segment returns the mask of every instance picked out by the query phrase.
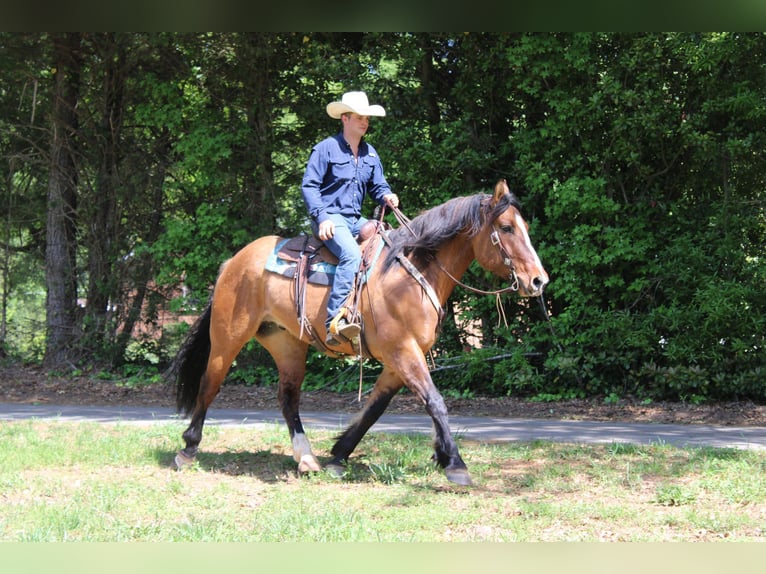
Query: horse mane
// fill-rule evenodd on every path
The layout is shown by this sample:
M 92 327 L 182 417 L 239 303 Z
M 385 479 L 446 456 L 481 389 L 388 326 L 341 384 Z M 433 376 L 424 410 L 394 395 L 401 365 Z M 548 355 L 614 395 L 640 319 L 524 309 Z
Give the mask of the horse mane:
M 462 233 L 471 238 L 477 233 L 485 221 L 493 222 L 498 216 L 512 206 L 521 209 L 518 200 L 513 193 L 504 194 L 496 204 L 491 204 L 492 195 L 480 193 L 473 196 L 457 197 L 423 212 L 410 221 L 408 226 L 399 227 L 389 233 L 390 248 L 383 262 L 383 272 L 387 271 L 399 255 L 410 256 L 417 262 L 426 263 L 434 259 L 436 253 L 444 243 Z

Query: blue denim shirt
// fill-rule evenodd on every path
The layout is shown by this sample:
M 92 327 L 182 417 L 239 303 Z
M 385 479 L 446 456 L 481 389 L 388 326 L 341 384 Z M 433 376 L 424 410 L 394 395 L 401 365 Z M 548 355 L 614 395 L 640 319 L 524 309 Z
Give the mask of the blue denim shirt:
M 311 218 L 317 223 L 324 221 L 328 214 L 340 214 L 344 216 L 360 216 L 363 202 L 368 193 L 379 204 L 384 205 L 383 197 L 392 192 L 385 178 L 380 159 L 373 146 L 362 140 L 359 146 L 358 162 L 354 162 L 354 156 L 350 146 L 345 140 L 341 132 L 320 142 L 312 149 L 302 183 L 302 193 Z

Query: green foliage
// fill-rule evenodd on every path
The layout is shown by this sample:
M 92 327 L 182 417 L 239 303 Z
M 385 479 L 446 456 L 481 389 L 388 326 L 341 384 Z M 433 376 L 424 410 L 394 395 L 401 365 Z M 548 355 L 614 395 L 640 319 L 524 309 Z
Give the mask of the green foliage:
M 10 356 L 25 361 L 38 361 L 42 360 L 45 348 L 45 294 L 42 280 L 38 277 L 30 276 L 13 283 L 13 292 L 20 296 L 10 298 L 6 311 L 7 331 L 3 350 Z
M 543 371 L 548 394 L 561 395 L 574 390 L 589 395 L 698 400 L 744 397 L 764 400 L 764 390 L 753 383 L 764 369 L 764 295 L 757 278 L 763 276 L 763 196 L 753 195 L 751 163 L 743 159 L 751 141 L 762 137 L 755 125 L 766 120 L 748 72 L 735 90 L 723 77 L 751 66 L 732 35 L 690 36 L 670 34 L 661 43 L 658 35 L 569 35 L 528 37 L 509 53 L 511 60 L 531 74 L 520 87 L 540 103 L 529 102 L 530 112 L 518 137 L 525 180 L 534 194 L 544 200 L 543 240 L 539 252 L 553 279 L 548 289 L 558 345 L 549 346 Z M 700 62 L 726 52 L 729 66 L 720 76 L 701 72 Z M 763 50 L 764 36 L 746 38 L 750 49 Z M 736 110 L 746 110 L 757 123 L 749 126 Z M 745 215 L 746 205 L 755 206 L 762 216 Z M 542 59 L 542 55 L 564 52 L 560 59 Z
M 656 494 L 656 502 L 661 505 L 668 506 L 680 506 L 692 504 L 696 501 L 697 495 L 688 488 L 675 484 L 664 484 L 657 487 Z
M 493 369 L 492 363 L 498 355 L 498 350 L 493 348 L 480 348 L 461 355 L 456 356 L 451 359 L 444 358 L 439 362 L 443 365 L 436 368 L 432 374 L 433 379 L 446 396 L 457 398 L 469 398 L 475 395 L 491 395 L 496 394 L 498 387 L 494 384 Z
M 436 347 L 435 380 L 447 395 L 508 394 L 545 399 L 590 396 L 688 400 L 766 399 L 762 376 L 766 370 L 766 218 L 763 151 L 766 147 L 766 35 L 759 33 L 191 33 L 83 33 L 78 151 L 77 278 L 81 299 L 100 294 L 102 301 L 73 310 L 72 342 L 86 363 L 97 359 L 145 373 L 167 362 L 183 333 L 167 332 L 156 350 L 131 339 L 133 322 L 157 317 L 157 309 L 187 310 L 205 304 L 221 263 L 255 237 L 270 233 L 296 234 L 307 227 L 299 182 L 312 145 L 339 127 L 323 113 L 324 104 L 348 89 L 362 89 L 386 106 L 388 116 L 372 121 L 368 138 L 380 151 L 388 178 L 410 216 L 453 197 L 487 190 L 502 176 L 521 199 L 533 241 L 552 279 L 545 295 L 552 321 L 543 321 L 534 301 L 503 300 L 509 326 L 501 325 L 494 300 L 457 289 Z M 5 352 L 13 357 L 39 361 L 45 348 L 44 264 L 47 181 L 48 118 L 54 88 L 49 34 L 4 34 L 0 66 L 0 151 L 10 169 L 1 199 L 9 215 L 0 222 L 5 259 L 3 290 L 8 301 Z M 306 388 L 357 389 L 358 364 L 328 360 L 311 352 Z M 251 343 L 237 359 L 229 380 L 244 384 L 274 384 L 271 357 Z M 465 282 L 488 290 L 498 283 L 473 264 Z M 365 364 L 364 386 L 373 382 L 379 366 Z M 134 308 L 136 293 L 146 293 Z
M 162 350 L 156 340 L 144 340 L 142 341 L 134 341 L 129 344 L 125 352 L 125 358 L 127 362 L 134 363 L 143 363 L 149 365 L 156 366 L 160 364 L 162 360 Z

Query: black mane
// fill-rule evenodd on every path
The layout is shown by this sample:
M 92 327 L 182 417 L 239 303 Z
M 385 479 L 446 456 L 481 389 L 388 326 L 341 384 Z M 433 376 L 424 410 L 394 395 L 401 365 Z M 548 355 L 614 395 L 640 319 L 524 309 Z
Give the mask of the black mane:
M 455 198 L 419 214 L 409 224 L 409 228 L 402 226 L 388 233 L 391 245 L 383 263 L 383 271 L 387 271 L 399 253 L 407 256 L 411 255 L 416 262 L 427 262 L 432 260 L 440 247 L 447 241 L 462 233 L 466 234 L 469 238 L 477 233 L 486 220 L 492 222 L 502 213 L 512 206 L 520 210 L 520 204 L 513 193 L 505 194 L 496 205 L 490 206 L 491 195 L 481 193 L 475 195 Z

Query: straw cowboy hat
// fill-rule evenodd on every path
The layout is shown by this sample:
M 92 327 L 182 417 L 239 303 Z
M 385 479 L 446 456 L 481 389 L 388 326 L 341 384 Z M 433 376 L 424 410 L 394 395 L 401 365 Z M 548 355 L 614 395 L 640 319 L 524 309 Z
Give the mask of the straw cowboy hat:
M 335 119 L 339 119 L 343 113 L 352 112 L 362 116 L 385 116 L 385 111 L 383 107 L 379 105 L 370 105 L 366 93 L 359 91 L 344 93 L 340 102 L 336 101 L 328 104 L 326 109 L 329 116 Z

